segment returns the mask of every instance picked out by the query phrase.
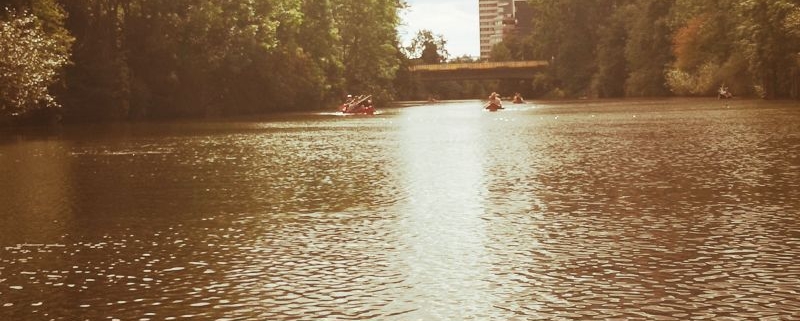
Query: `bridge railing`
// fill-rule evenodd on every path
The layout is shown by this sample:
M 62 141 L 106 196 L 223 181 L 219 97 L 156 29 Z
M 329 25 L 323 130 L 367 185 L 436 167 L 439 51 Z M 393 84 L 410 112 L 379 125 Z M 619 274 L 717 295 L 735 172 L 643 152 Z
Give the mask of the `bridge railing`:
M 547 61 L 509 61 L 507 62 L 490 62 L 468 63 L 454 63 L 432 64 L 415 65 L 411 67 L 411 71 L 443 71 L 465 69 L 477 70 L 486 69 L 511 68 L 535 68 L 549 65 Z

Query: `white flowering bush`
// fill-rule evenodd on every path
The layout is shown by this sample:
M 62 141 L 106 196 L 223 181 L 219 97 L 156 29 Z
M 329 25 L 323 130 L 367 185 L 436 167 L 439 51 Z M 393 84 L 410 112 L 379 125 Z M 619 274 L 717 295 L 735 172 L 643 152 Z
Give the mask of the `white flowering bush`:
M 0 18 L 0 117 L 20 115 L 36 109 L 48 107 L 60 107 L 48 91 L 48 87 L 54 82 L 61 69 L 69 62 L 68 54 L 56 40 L 46 34 L 42 28 L 37 17 L 27 13 L 6 12 L 5 19 Z

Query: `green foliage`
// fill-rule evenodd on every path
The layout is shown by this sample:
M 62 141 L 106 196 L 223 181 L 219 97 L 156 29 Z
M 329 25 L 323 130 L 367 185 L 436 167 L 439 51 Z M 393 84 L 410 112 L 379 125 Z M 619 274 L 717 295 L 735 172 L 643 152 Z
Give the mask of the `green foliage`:
M 53 97 L 47 88 L 55 83 L 62 67 L 68 63 L 68 39 L 45 31 L 42 20 L 29 13 L 18 13 L 14 11 L 6 11 L 0 20 L 0 87 L 0 117 L 7 117 L 13 115 L 21 115 L 38 109 L 50 107 L 60 107 Z
M 756 86 L 763 92 L 766 98 L 774 98 L 791 95 L 798 99 L 798 74 L 800 74 L 797 58 L 800 51 L 800 42 L 792 23 L 800 5 L 797 1 L 781 0 L 749 0 L 738 3 L 737 7 L 740 17 L 744 18 L 739 23 L 737 34 L 739 41 L 739 47 L 747 61 Z
M 530 0 L 531 6 L 537 13 L 531 39 L 535 58 L 551 61 L 551 72 L 553 79 L 557 80 L 555 87 L 563 89 L 570 95 L 581 96 L 585 94 L 590 87 L 592 76 L 596 72 L 595 50 L 597 46 L 597 26 L 601 25 L 608 15 L 609 9 L 614 1 L 598 0 Z
M 442 98 L 483 97 L 487 91 L 516 90 L 528 96 L 575 97 L 589 95 L 601 97 L 683 95 L 709 95 L 723 82 L 738 95 L 759 94 L 769 98 L 800 97 L 800 2 L 793 0 L 529 0 L 537 15 L 530 33 L 513 33 L 494 49 L 494 60 L 549 60 L 550 68 L 529 81 L 455 82 L 425 85 L 411 75 L 408 68 L 415 62 L 440 63 L 449 58 L 444 37 L 422 29 L 409 48 L 401 48 L 397 36 L 398 12 L 407 6 L 399 0 L 127 0 L 58 1 L 54 0 L 6 0 L 0 16 L 0 114 L 8 115 L 56 105 L 54 95 L 64 106 L 65 115 L 73 120 L 201 117 L 316 108 L 330 104 L 347 93 L 370 93 L 382 102 L 396 97 L 425 99 L 430 95 Z
M 412 100 L 419 99 L 423 94 L 419 93 L 422 91 L 423 85 L 420 80 L 411 73 L 410 69 L 412 65 L 412 60 L 407 57 L 404 53 L 398 51 L 397 57 L 400 62 L 393 85 L 397 92 L 396 98 L 403 100 Z
M 342 42 L 340 53 L 344 68 L 345 88 L 348 93 L 370 93 L 379 101 L 388 101 L 394 96 L 393 82 L 400 62 L 397 55 L 399 41 L 397 37 L 396 28 L 399 23 L 398 11 L 404 7 L 395 0 L 375 0 L 365 1 L 343 0 L 335 0 L 334 12 Z
M 313 78 L 312 82 L 316 84 L 315 88 L 308 91 L 309 97 L 307 104 L 325 104 L 339 99 L 340 93 L 344 92 L 345 81 L 343 77 L 344 67 L 339 52 L 341 48 L 341 40 L 333 12 L 333 3 L 329 0 L 318 0 L 316 1 L 303 1 L 303 18 L 298 37 L 298 42 L 300 46 L 311 60 Z
M 625 49 L 625 55 L 630 72 L 625 84 L 626 96 L 664 96 L 669 92 L 665 85 L 664 68 L 672 61 L 670 31 L 667 18 L 671 8 L 671 1 L 638 0 L 631 8 L 632 12 L 627 43 Z
M 596 55 L 597 69 L 592 79 L 591 88 L 591 92 L 598 97 L 604 98 L 617 97 L 621 97 L 625 95 L 625 81 L 627 77 L 628 67 L 628 62 L 625 55 L 625 50 L 628 34 L 626 10 L 617 10 L 609 19 L 607 23 L 601 26 L 598 30 L 597 57 Z
M 503 41 L 514 60 L 547 60 L 551 62 L 550 70 L 537 76 L 531 84 L 535 93 L 547 92 L 574 97 L 588 93 L 598 97 L 688 95 L 710 95 L 723 83 L 740 95 L 761 92 L 767 97 L 800 97 L 800 3 L 793 0 L 715 0 L 703 1 L 681 0 L 530 0 L 529 3 L 536 13 L 533 30 L 528 34 L 512 34 Z
M 501 42 L 492 47 L 490 55 L 490 61 L 497 62 L 510 61 L 514 60 L 512 56 L 512 52 L 506 44 Z
M 412 39 L 408 47 L 403 48 L 403 52 L 411 59 L 419 59 L 422 63 L 433 64 L 445 62 L 449 58 L 449 54 L 445 47 L 447 42 L 442 35 L 434 35 L 431 30 L 424 29 L 418 31 L 417 35 Z
M 68 27 L 76 37 L 75 64 L 67 70 L 67 91 L 65 102 L 73 120 L 196 117 L 258 113 L 276 110 L 313 109 L 332 103 L 345 92 L 368 92 L 385 99 L 392 99 L 392 84 L 398 64 L 396 39 L 397 11 L 400 5 L 394 0 L 369 1 L 337 0 L 306 1 L 291 0 L 230 1 L 226 0 L 88 0 L 64 3 L 69 14 Z
M 736 14 L 734 0 L 717 0 L 702 2 L 681 0 L 676 2 L 671 15 L 673 32 L 672 39 L 674 62 L 666 69 L 666 79 L 671 92 L 680 95 L 713 95 L 722 83 L 738 94 L 745 95 L 749 90 L 750 77 L 746 74 L 747 66 L 742 64 L 741 56 L 737 48 L 735 32 L 738 18 Z
M 673 36 L 675 62 L 667 73 L 674 76 L 668 78 L 671 89 L 678 93 L 686 92 L 686 84 L 693 88 L 687 92 L 697 94 L 712 94 L 722 82 L 739 94 L 755 94 L 769 98 L 786 97 L 800 98 L 800 67 L 797 56 L 800 51 L 800 36 L 797 32 L 799 10 L 797 1 L 725 0 L 715 0 L 707 2 L 678 1 L 673 14 L 673 23 L 677 29 Z M 680 74 L 684 77 L 674 77 Z
M 510 52 L 511 60 L 521 61 L 528 60 L 534 60 L 537 58 L 534 54 L 534 49 L 533 40 L 529 35 L 513 32 L 508 35 L 503 39 L 502 43 Z

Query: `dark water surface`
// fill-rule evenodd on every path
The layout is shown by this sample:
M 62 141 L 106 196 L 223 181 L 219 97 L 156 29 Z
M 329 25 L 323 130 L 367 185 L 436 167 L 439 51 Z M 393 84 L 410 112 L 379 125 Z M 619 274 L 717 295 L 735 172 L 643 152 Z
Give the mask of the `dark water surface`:
M 800 312 L 800 103 L 790 102 L 734 101 L 727 106 L 716 100 L 661 100 L 543 103 L 516 105 L 495 113 L 481 111 L 479 100 L 387 108 L 373 116 L 341 116 L 330 113 L 285 114 L 257 120 L 66 127 L 47 134 L 3 134 L 0 138 L 0 320 L 519 320 L 626 319 L 659 320 L 727 319 L 799 320 Z

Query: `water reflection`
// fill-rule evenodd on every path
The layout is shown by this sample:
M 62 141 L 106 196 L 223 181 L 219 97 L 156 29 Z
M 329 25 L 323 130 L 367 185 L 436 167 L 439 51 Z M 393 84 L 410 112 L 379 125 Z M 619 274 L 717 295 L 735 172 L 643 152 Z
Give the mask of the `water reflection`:
M 396 210 L 403 215 L 398 223 L 401 237 L 400 241 L 408 247 L 400 257 L 407 266 L 407 289 L 396 304 L 408 306 L 411 311 L 400 318 L 428 320 L 485 318 L 491 309 L 485 265 L 485 227 L 481 215 L 484 209 L 483 198 L 485 193 L 484 170 L 483 165 L 486 144 L 484 118 L 479 109 L 469 110 L 458 104 L 437 105 L 437 114 L 415 113 L 412 109 L 398 121 L 400 126 L 398 156 L 403 162 L 395 170 L 401 173 L 403 184 L 408 194 L 407 199 Z
M 659 101 L 589 102 L 520 105 L 495 113 L 481 111 L 477 100 L 388 109 L 372 117 L 344 117 L 328 114 L 286 114 L 255 121 L 236 121 L 142 124 L 117 127 L 66 128 L 54 137 L 23 136 L 0 142 L 0 273 L 0 320 L 134 319 L 303 320 L 330 319 L 432 320 L 493 319 L 795 319 L 799 317 L 800 270 L 795 263 L 800 253 L 800 202 L 800 113 L 794 104 L 737 101 L 725 107 L 712 100 L 663 100 Z
M 8 244 L 20 239 L 35 243 L 55 239 L 68 232 L 66 226 L 72 223 L 72 207 L 65 203 L 58 201 L 72 198 L 71 177 L 71 163 L 63 154 L 67 147 L 63 141 L 51 140 L 42 140 L 23 145 L 12 145 L 2 149 L 0 156 L 0 166 L 4 181 L 14 184 L 0 191 L 0 202 L 5 208 L 0 214 L 0 226 L 13 227 L 8 229 L 3 229 L 0 235 L 0 244 Z

